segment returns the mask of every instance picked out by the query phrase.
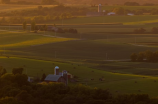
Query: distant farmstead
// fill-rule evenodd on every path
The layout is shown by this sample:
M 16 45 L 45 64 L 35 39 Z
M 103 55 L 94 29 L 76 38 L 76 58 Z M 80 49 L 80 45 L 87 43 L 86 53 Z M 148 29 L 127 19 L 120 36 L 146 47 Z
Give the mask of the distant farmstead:
M 114 12 L 111 12 L 107 13 L 107 15 L 116 15 L 116 13 Z
M 58 30 L 58 28 L 54 26 L 50 26 L 46 29 L 49 31 L 53 31 L 57 32 Z
M 69 74 L 66 70 L 63 70 L 60 74 L 59 69 L 59 68 L 57 65 L 54 69 L 54 74 L 51 74 L 47 75 L 47 76 L 44 81 L 47 82 L 60 82 L 65 83 L 66 86 L 68 83 L 68 79 L 73 77 L 71 76 L 73 75 Z
M 56 75 L 50 74 L 45 78 L 45 82 L 61 82 L 66 83 L 66 80 L 60 75 Z

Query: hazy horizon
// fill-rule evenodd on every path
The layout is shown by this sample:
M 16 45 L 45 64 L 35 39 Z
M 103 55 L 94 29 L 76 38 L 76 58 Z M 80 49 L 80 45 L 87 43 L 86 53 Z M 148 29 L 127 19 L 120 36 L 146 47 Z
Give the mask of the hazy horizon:
M 126 2 L 137 2 L 141 4 L 148 3 L 153 3 L 157 4 L 158 2 L 157 0 L 105 0 L 107 1 L 103 0 L 79 0 L 81 1 L 75 0 L 56 0 L 63 3 L 78 3 L 76 4 L 80 3 L 78 4 L 83 3 L 87 3 L 85 4 L 90 3 L 88 4 L 95 3 L 110 4 L 124 4 Z M 32 0 L 34 1 L 30 0 L 11 0 L 12 2 L 17 1 L 24 1 L 37 2 L 41 2 L 41 0 Z

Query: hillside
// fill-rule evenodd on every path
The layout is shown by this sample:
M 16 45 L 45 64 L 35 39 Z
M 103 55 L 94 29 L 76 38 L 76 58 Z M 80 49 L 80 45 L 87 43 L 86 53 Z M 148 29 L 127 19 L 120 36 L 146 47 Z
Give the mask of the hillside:
M 100 3 L 105 4 L 124 4 L 126 2 L 137 2 L 141 4 L 147 3 L 151 3 L 158 4 L 158 1 L 156 0 L 79 0 L 81 1 L 75 0 L 58 0 L 59 2 L 64 3 L 69 3 L 78 4 L 82 3 L 86 4 L 84 3 L 89 4 L 95 3 L 98 4 Z M 32 0 L 11 0 L 12 2 L 17 1 L 23 1 L 32 2 Z M 41 2 L 41 0 L 34 0 L 34 2 Z

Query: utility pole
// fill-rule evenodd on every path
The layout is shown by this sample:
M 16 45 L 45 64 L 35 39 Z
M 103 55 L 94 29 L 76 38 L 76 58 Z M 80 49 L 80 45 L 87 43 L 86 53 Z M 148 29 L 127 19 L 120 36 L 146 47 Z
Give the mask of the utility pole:
M 107 54 L 108 55 L 106 51 L 106 60 L 108 60 Z
M 55 59 L 56 57 L 56 50 L 55 52 Z

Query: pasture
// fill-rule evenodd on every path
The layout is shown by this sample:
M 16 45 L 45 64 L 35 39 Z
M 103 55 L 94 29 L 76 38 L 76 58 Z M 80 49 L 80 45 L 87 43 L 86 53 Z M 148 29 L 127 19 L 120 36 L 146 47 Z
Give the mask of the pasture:
M 74 39 L 68 38 L 58 38 L 49 36 L 42 34 L 37 34 L 25 32 L 11 31 L 12 32 L 1 31 L 0 38 L 1 43 L 0 48 L 4 48 L 5 46 L 5 48 L 18 47 L 32 46 L 51 43 L 58 42 L 66 41 L 71 40 L 72 40 Z
M 130 57 L 131 53 L 149 50 L 154 51 L 158 49 L 157 45 L 145 44 L 146 43 L 157 43 L 158 38 L 158 34 L 132 34 L 133 30 L 141 26 L 145 28 L 149 32 L 152 26 L 146 25 L 121 25 L 83 24 L 78 25 L 72 24 L 74 25 L 56 25 L 63 28 L 75 28 L 78 30 L 78 34 L 64 33 L 59 33 L 55 34 L 54 32 L 44 32 L 32 33 L 27 31 L 23 32 L 21 26 L 16 26 L 14 27 L 10 26 L 0 27 L 0 50 L 1 54 L 0 61 L 0 65 L 7 69 L 8 72 L 11 72 L 11 69 L 15 67 L 24 67 L 24 73 L 32 77 L 41 77 L 43 73 L 49 74 L 53 74 L 55 66 L 59 66 L 61 70 L 66 70 L 68 71 L 77 77 L 77 84 L 81 83 L 93 87 L 102 88 L 110 90 L 113 94 L 124 93 L 146 93 L 152 96 L 157 96 L 156 92 L 158 87 L 157 68 L 158 67 L 157 63 L 136 63 L 128 62 Z M 102 81 L 100 79 L 101 77 Z
M 12 57 L 8 58 L 4 57 L 0 57 L 0 64 L 7 69 L 8 72 L 11 72 L 11 69 L 15 67 L 22 67 L 24 68 L 24 72 L 22 72 L 28 75 L 28 76 L 37 77 L 41 77 L 43 73 L 48 74 L 53 74 L 54 72 L 54 68 L 55 66 L 59 66 L 60 67 L 60 71 L 65 70 L 66 70 L 70 73 L 76 76 L 78 81 L 75 83 L 73 83 L 69 82 L 70 85 L 75 84 L 82 84 L 90 86 L 96 88 L 94 87 L 100 88 L 107 89 L 114 94 L 123 93 L 146 93 L 150 95 L 151 96 L 157 96 L 158 78 L 156 77 L 141 75 L 135 75 L 131 73 L 127 74 L 123 74 L 115 72 L 109 72 L 104 70 L 100 70 L 93 68 L 88 67 L 81 63 L 73 63 L 72 65 L 72 62 L 52 61 L 48 61 L 32 59 L 22 58 Z M 101 77 L 102 81 L 99 80 Z M 131 63 L 130 63 L 131 65 L 133 64 Z
M 0 12 L 5 12 L 18 11 L 30 9 L 37 9 L 38 5 L 10 5 L 4 4 L 0 4 Z M 44 6 L 43 4 L 43 7 L 52 7 L 55 5 L 50 5 Z
M 103 4 L 102 9 L 105 10 L 109 10 L 107 11 L 111 10 L 111 12 L 114 8 L 118 8 L 121 7 L 125 9 L 132 10 L 145 9 L 150 10 L 156 8 L 154 9 L 158 9 L 158 7 L 156 6 L 122 6 L 118 5 L 110 6 L 106 5 L 104 6 Z M 89 7 L 89 8 L 97 11 L 97 7 L 98 9 L 97 5 L 96 7 Z
M 104 25 L 109 24 L 111 24 L 109 23 L 114 24 L 121 23 L 125 25 L 141 25 L 149 23 L 156 23 L 158 22 L 157 15 L 137 15 L 133 16 L 107 16 L 91 17 L 79 17 L 71 19 L 60 20 L 51 22 L 46 22 L 47 24 L 51 24 L 49 23 L 54 24 L 54 23 L 57 24 L 62 24 L 60 25 L 64 24 L 62 25 L 67 24 L 97 24 L 95 25 L 100 24 Z

